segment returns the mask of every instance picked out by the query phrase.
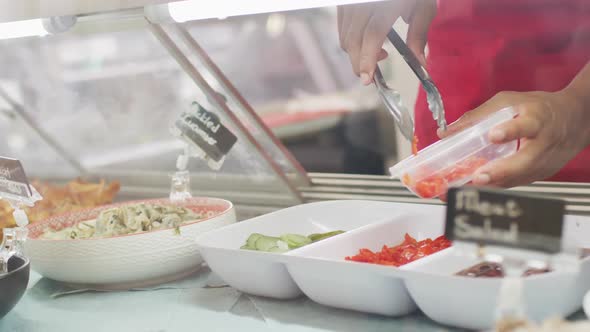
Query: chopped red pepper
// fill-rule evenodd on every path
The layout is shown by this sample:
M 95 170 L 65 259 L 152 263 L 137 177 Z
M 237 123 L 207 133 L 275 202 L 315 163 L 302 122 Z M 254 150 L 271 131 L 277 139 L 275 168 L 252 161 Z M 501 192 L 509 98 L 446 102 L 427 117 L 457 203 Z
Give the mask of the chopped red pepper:
M 411 178 L 409 174 L 404 174 L 402 177 L 402 183 L 409 187 L 419 196 L 423 198 L 433 198 L 447 191 L 449 184 L 473 174 L 476 170 L 487 163 L 487 159 L 480 157 L 472 157 L 441 171 L 435 173 L 416 182 Z
M 447 248 L 451 246 L 451 242 L 443 235 L 433 240 L 429 239 L 418 241 L 406 233 L 404 242 L 396 246 L 392 247 L 383 246 L 380 252 L 375 253 L 368 249 L 364 248 L 360 249 L 358 255 L 345 257 L 345 259 L 351 261 L 368 263 L 394 266 L 398 267 Z
M 414 135 L 412 142 L 412 153 L 413 155 L 417 155 L 418 153 L 418 139 L 416 135 Z

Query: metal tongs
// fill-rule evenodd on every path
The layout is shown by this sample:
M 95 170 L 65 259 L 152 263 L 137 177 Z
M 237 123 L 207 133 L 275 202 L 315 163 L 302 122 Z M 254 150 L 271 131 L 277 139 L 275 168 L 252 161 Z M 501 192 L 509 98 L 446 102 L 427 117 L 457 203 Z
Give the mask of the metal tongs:
M 427 95 L 428 106 L 439 129 L 446 130 L 447 124 L 446 122 L 444 108 L 441 96 L 435 84 L 426 70 L 420 63 L 415 55 L 395 31 L 392 27 L 387 36 L 389 40 L 400 54 L 418 78 Z M 382 99 L 388 109 L 392 114 L 405 138 L 412 142 L 414 136 L 414 124 L 407 108 L 403 106 L 398 92 L 389 88 L 386 84 L 378 65 L 375 72 L 375 84 Z
M 395 121 L 404 137 L 410 141 L 412 141 L 414 136 L 414 124 L 409 111 L 402 103 L 400 94 L 396 91 L 389 88 L 378 66 L 377 67 L 374 76 L 375 85 L 382 100 L 386 107 L 392 115 Z

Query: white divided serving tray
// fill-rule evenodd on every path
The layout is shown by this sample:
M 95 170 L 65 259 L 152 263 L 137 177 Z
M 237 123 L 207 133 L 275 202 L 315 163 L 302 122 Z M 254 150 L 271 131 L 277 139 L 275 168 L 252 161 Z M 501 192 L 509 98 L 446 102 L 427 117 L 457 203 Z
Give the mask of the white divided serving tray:
M 445 206 L 349 200 L 304 204 L 258 217 L 206 233 L 197 239 L 197 245 L 209 267 L 231 286 L 245 293 L 282 299 L 296 298 L 303 293 L 318 303 L 334 307 L 390 316 L 401 316 L 420 308 L 428 317 L 439 323 L 468 329 L 487 329 L 493 326 L 497 298 L 502 278 L 469 278 L 452 275 L 479 262 L 456 252 L 452 247 L 405 265 L 399 268 L 347 261 L 343 258 L 356 254 L 361 247 L 377 251 L 384 245 L 393 246 L 402 242 L 406 233 L 419 240 L 438 237 L 444 233 Z M 550 273 L 523 278 L 525 311 L 529 318 L 538 321 L 557 315 L 566 316 L 581 308 L 584 295 L 590 288 L 590 257 L 580 261 L 579 272 L 557 270 Z M 306 235 L 343 229 L 344 233 L 283 254 L 252 251 L 239 249 L 252 232 L 272 236 L 290 233 Z M 590 248 L 590 217 L 566 216 L 564 239 L 567 246 Z

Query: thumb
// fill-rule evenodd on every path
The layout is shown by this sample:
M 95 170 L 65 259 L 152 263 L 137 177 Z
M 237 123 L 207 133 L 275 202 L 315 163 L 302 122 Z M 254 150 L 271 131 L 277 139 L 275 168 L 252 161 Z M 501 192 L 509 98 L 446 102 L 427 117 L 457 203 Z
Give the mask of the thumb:
M 437 135 L 442 139 L 455 134 L 475 125 L 481 119 L 489 114 L 493 113 L 497 108 L 486 107 L 486 105 L 483 105 L 478 108 L 471 111 L 467 112 L 454 122 L 449 125 L 446 130 L 437 129 Z
M 414 53 L 418 58 L 422 65 L 426 67 L 425 49 L 427 42 L 430 25 L 436 15 L 437 9 L 436 0 L 418 0 L 411 17 L 409 21 L 409 25 L 407 37 L 407 45 Z
M 478 107 L 470 111 L 465 113 L 457 120 L 449 125 L 445 131 L 439 129 L 437 133 L 440 138 L 445 138 L 463 130 L 474 125 L 485 117 L 504 108 L 515 104 L 514 99 L 514 95 L 510 93 L 502 92 L 488 100 Z

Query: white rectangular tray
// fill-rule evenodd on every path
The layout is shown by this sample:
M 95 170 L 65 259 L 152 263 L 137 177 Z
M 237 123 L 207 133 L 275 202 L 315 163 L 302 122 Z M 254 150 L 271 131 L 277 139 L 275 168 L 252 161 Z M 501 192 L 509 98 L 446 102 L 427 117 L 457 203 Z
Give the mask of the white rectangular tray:
M 398 268 L 346 261 L 344 257 L 356 254 L 361 247 L 379 251 L 383 245 L 393 246 L 402 242 L 406 232 L 418 240 L 438 237 L 444 233 L 445 207 L 441 206 L 365 201 L 332 201 L 297 206 L 229 226 L 206 234 L 198 239 L 198 245 L 203 256 L 213 271 L 231 286 L 246 293 L 284 299 L 299 296 L 302 292 L 314 301 L 329 306 L 391 316 L 405 315 L 419 308 L 430 318 L 442 324 L 471 329 L 487 329 L 493 326 L 497 298 L 502 279 L 481 279 L 453 276 L 457 272 L 478 262 L 457 253 L 452 247 Z M 566 316 L 581 308 L 583 296 L 590 288 L 590 257 L 581 261 L 579 273 L 558 270 L 547 274 L 528 277 L 523 280 L 525 309 L 531 320 L 542 320 L 554 315 Z M 341 229 L 347 232 L 283 254 L 266 253 L 238 249 L 253 232 L 276 236 L 287 233 L 306 234 L 331 231 Z M 566 216 L 564 235 L 566 247 L 590 247 L 590 217 Z
M 420 206 L 409 204 L 400 204 L 370 201 L 331 201 L 299 205 L 245 221 L 207 233 L 197 239 L 197 245 L 202 255 L 210 267 L 214 271 L 229 285 L 241 291 L 251 294 L 282 299 L 294 298 L 301 295 L 301 291 L 292 279 L 284 264 L 286 255 L 281 254 L 251 251 L 239 249 L 251 233 L 260 233 L 271 236 L 276 236 L 287 233 L 293 233 L 306 235 L 339 230 L 349 231 L 373 223 L 382 222 L 408 213 L 408 209 L 420 210 Z

